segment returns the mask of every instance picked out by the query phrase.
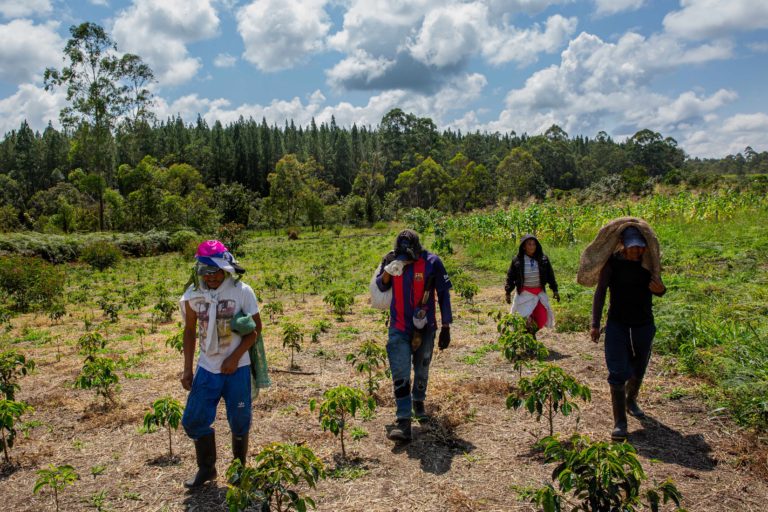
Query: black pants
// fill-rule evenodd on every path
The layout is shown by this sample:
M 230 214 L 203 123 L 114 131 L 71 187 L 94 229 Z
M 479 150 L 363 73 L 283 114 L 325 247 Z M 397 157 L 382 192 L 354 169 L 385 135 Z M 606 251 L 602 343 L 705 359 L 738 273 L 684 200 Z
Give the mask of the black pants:
M 633 376 L 639 379 L 644 377 L 651 355 L 652 344 L 656 329 L 654 323 L 630 327 L 615 321 L 608 320 L 605 333 L 605 360 L 609 372 L 608 381 L 611 385 L 622 385 Z

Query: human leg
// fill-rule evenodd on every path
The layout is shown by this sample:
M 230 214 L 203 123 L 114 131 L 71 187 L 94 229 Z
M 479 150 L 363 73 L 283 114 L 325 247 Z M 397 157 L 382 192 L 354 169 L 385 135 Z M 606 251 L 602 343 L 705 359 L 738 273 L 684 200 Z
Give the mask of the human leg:
M 632 351 L 631 362 L 632 372 L 632 376 L 628 379 L 626 387 L 626 406 L 628 413 L 637 418 L 645 418 L 645 413 L 638 405 L 637 400 L 642 383 L 650 358 L 652 350 L 652 343 L 656 330 L 654 324 L 650 324 L 646 326 L 636 327 L 630 328 L 630 339 Z
M 412 403 L 410 378 L 411 370 L 411 348 L 410 335 L 390 326 L 388 342 L 386 347 L 393 383 L 393 388 L 396 405 L 396 425 L 390 430 L 388 435 L 390 439 L 403 441 L 411 439 L 411 411 Z
M 630 348 L 629 331 L 627 327 L 616 322 L 609 321 L 606 325 L 605 342 L 605 359 L 609 374 L 608 379 L 611 395 L 612 410 L 614 421 L 614 425 L 610 438 L 615 441 L 622 441 L 627 438 L 626 396 L 625 383 L 631 374 L 630 357 Z
M 215 418 L 216 408 L 220 399 L 223 380 L 218 374 L 213 374 L 202 368 L 198 367 L 187 402 L 182 419 L 182 425 L 186 433 L 194 441 L 198 470 L 195 476 L 183 484 L 189 488 L 197 487 L 217 477 L 216 466 L 216 451 L 215 432 L 211 426 Z
M 239 460 L 245 466 L 248 449 L 248 435 L 252 419 L 250 370 L 248 366 L 238 368 L 235 373 L 226 376 L 223 394 L 226 406 L 228 422 L 232 433 L 232 444 L 233 458 Z
M 432 330 L 427 330 L 422 333 L 422 343 L 418 350 L 413 354 L 414 384 L 412 392 L 412 396 L 414 415 L 417 419 L 422 420 L 427 418 L 424 402 L 425 401 L 429 377 L 429 372 L 434 346 L 434 342 L 436 331 Z

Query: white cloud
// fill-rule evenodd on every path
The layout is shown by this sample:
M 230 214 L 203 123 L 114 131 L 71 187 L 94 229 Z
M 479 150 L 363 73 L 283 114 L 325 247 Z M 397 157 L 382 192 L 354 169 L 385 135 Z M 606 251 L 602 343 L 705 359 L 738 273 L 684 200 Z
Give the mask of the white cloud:
M 287 100 L 274 99 L 268 104 L 243 104 L 235 106 L 228 100 L 223 98 L 214 99 L 200 98 L 197 94 L 185 96 L 169 104 L 163 99 L 158 100 L 155 112 L 161 120 L 179 114 L 185 120 L 195 119 L 199 113 L 211 124 L 217 120 L 225 124 L 234 122 L 241 117 L 259 120 L 265 118 L 269 124 L 283 125 L 286 120 L 293 120 L 297 125 L 308 126 L 314 116 L 317 123 L 330 122 L 332 115 L 340 126 L 351 126 L 354 122 L 359 126 L 365 125 L 375 126 L 388 111 L 396 107 L 421 116 L 429 116 L 439 125 L 444 125 L 444 118 L 480 96 L 486 84 L 486 78 L 477 73 L 454 78 L 435 94 L 417 94 L 401 89 L 389 90 L 370 97 L 365 105 L 357 106 L 345 101 L 332 105 L 327 105 L 325 96 L 319 91 L 315 91 L 304 101 L 298 97 Z
M 58 67 L 61 63 L 61 50 L 65 43 L 57 33 L 58 23 L 53 22 L 37 25 L 27 19 L 18 19 L 5 24 L 0 24 L 0 79 L 15 84 L 34 81 L 42 79 L 42 71 L 49 66 Z
M 263 71 L 277 71 L 291 68 L 306 59 L 309 54 L 322 50 L 323 41 L 331 26 L 329 17 L 324 9 L 326 0 L 256 0 L 237 11 L 237 26 L 245 46 L 243 58 Z
M 768 53 L 768 41 L 762 41 L 764 42 L 759 42 L 749 43 L 747 46 L 753 51 L 759 53 Z
M 219 53 L 214 60 L 214 66 L 221 68 L 225 68 L 232 67 L 236 64 L 237 58 L 227 53 Z
M 536 61 L 538 54 L 543 52 L 552 53 L 560 49 L 568 38 L 575 32 L 577 24 L 577 18 L 565 18 L 559 15 L 555 15 L 548 18 L 543 31 L 537 23 L 531 29 L 518 30 L 492 29 L 489 36 L 483 40 L 483 53 L 490 63 L 497 65 L 513 61 L 523 64 L 528 64 Z
M 663 21 L 666 31 L 677 36 L 694 39 L 702 39 L 725 36 L 737 33 L 768 28 L 768 2 L 760 0 L 681 0 L 682 10 L 672 12 L 666 15 Z
M 458 64 L 479 50 L 481 46 L 481 40 L 490 30 L 488 23 L 488 11 L 486 6 L 479 3 L 475 2 L 466 4 L 454 4 L 432 10 L 425 17 L 415 41 L 410 46 L 410 51 L 414 58 L 425 64 L 438 67 L 444 67 Z
M 109 0 L 87 0 L 93 5 L 107 7 L 109 6 Z
M 120 13 L 114 23 L 113 34 L 120 50 L 137 54 L 143 58 L 152 68 L 160 85 L 174 85 L 186 82 L 195 76 L 202 65 L 200 59 L 189 56 L 186 44 L 197 41 L 208 39 L 216 35 L 219 25 L 219 19 L 210 0 L 134 0 L 133 5 Z
M 498 119 L 485 125 L 491 131 L 524 131 L 530 133 L 541 133 L 554 123 L 571 133 L 593 134 L 600 130 L 613 131 L 615 135 L 632 135 L 637 129 L 648 128 L 665 133 L 676 130 L 693 121 L 701 123 L 720 108 L 736 100 L 736 92 L 722 89 L 708 96 L 684 90 L 676 98 L 653 92 L 651 86 L 653 77 L 683 64 L 727 57 L 731 50 L 729 46 L 718 47 L 714 44 L 688 48 L 665 36 L 644 37 L 633 33 L 626 34 L 614 43 L 605 42 L 595 35 L 581 33 L 561 55 L 561 62 L 533 73 L 526 81 L 524 87 L 510 91 L 506 99 L 506 109 L 500 113 Z
M 599 16 L 607 16 L 630 10 L 636 10 L 643 6 L 646 0 L 595 0 L 596 8 L 596 14 Z
M 42 16 L 48 15 L 52 12 L 52 8 L 50 0 L 0 0 L 0 14 L 7 18 L 17 18 L 37 15 Z
M 387 70 L 393 66 L 394 61 L 383 57 L 375 58 L 363 50 L 358 49 L 350 56 L 340 61 L 332 68 L 326 72 L 329 84 L 336 89 L 340 89 L 344 84 L 353 81 L 363 82 L 369 84 L 374 80 L 383 76 Z
M 11 130 L 17 129 L 25 119 L 33 130 L 43 130 L 50 121 L 54 126 L 59 127 L 58 117 L 60 111 L 66 104 L 65 91 L 60 89 L 53 92 L 47 92 L 43 89 L 32 84 L 21 84 L 13 95 L 0 100 L 0 133 L 4 134 Z
M 768 131 L 768 114 L 761 112 L 749 114 L 737 114 L 721 122 L 716 120 L 685 135 L 680 142 L 682 147 L 690 154 L 702 157 L 708 157 L 721 158 L 726 155 L 740 153 L 748 146 L 759 152 L 768 150 L 765 141 L 765 135 Z

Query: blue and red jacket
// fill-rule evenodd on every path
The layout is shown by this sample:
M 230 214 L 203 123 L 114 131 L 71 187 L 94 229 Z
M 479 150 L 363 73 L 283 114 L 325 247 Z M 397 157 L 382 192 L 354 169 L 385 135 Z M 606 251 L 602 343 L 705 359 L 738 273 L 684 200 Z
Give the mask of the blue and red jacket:
M 439 301 L 442 324 L 452 324 L 452 316 L 449 289 L 453 286 L 442 262 L 438 256 L 425 250 L 416 261 L 406 266 L 401 276 L 391 276 L 390 282 L 385 285 L 382 281 L 383 267 L 379 272 L 376 281 L 378 287 L 382 292 L 392 288 L 392 300 L 390 308 L 390 325 L 400 331 L 409 333 L 413 331 L 413 315 L 424 294 L 426 284 L 430 276 L 434 276 L 433 287 L 430 291 L 427 302 L 423 307 L 427 312 L 427 327 L 435 330 L 437 326 L 436 318 L 435 295 Z

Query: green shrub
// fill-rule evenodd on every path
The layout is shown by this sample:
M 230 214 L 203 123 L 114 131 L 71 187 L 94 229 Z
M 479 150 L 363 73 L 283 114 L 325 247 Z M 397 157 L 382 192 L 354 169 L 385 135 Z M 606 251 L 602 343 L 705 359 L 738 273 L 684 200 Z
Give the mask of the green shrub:
M 11 255 L 0 258 L 0 288 L 13 302 L 13 309 L 23 312 L 44 309 L 48 307 L 61 296 L 65 282 L 65 271 L 39 258 Z
M 319 404 L 315 398 L 310 400 L 310 411 L 318 410 L 318 418 L 324 431 L 329 430 L 340 439 L 342 451 L 342 457 L 346 459 L 344 435 L 349 419 L 355 417 L 358 410 L 364 415 L 369 415 L 375 410 L 375 401 L 373 397 L 365 395 L 362 390 L 341 385 L 323 392 L 323 402 Z
M 200 237 L 197 233 L 191 230 L 180 230 L 175 232 L 169 237 L 168 244 L 169 248 L 184 255 L 191 256 L 195 253 L 189 254 L 188 249 L 194 246 L 195 248 Z
M 96 241 L 85 246 L 80 256 L 80 260 L 88 264 L 95 269 L 102 270 L 113 267 L 122 259 L 122 251 L 114 244 L 107 241 Z

